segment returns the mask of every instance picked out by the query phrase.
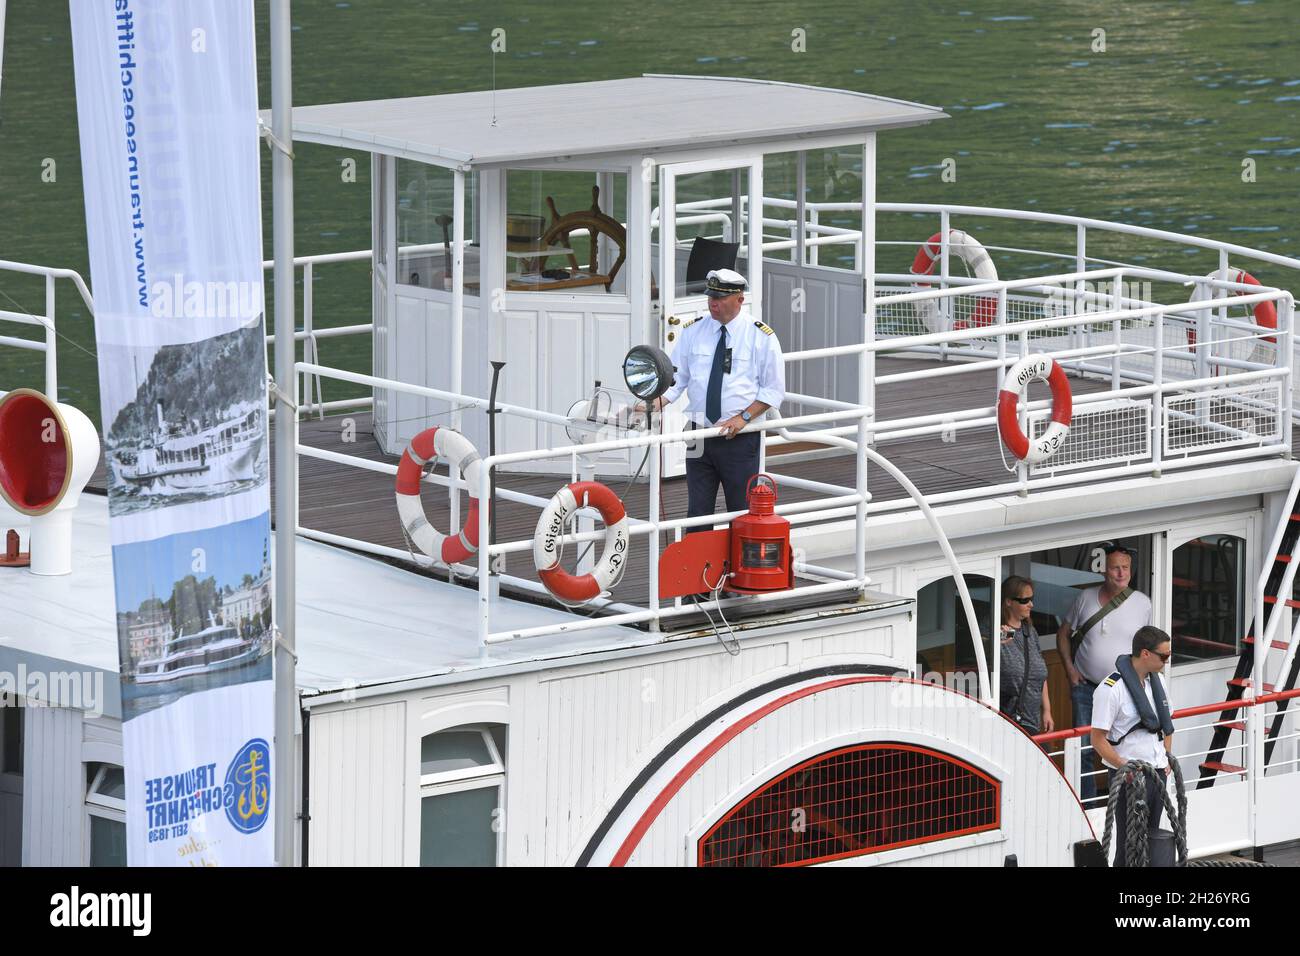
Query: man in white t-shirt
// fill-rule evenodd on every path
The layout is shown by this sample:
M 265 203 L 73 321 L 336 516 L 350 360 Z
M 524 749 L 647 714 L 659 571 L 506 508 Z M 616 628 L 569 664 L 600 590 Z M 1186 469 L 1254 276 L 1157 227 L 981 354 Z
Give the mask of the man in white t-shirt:
M 1092 746 L 1109 768 L 1118 769 L 1130 761 L 1145 762 L 1169 775 L 1173 732 L 1167 688 L 1161 673 L 1171 654 L 1170 637 L 1158 628 L 1147 626 L 1138 630 L 1131 641 L 1131 679 L 1135 676 L 1145 694 L 1141 710 L 1118 666 L 1124 661 L 1117 661 L 1095 691 L 1091 737 Z M 1122 789 L 1116 809 L 1114 832 L 1117 836 L 1116 866 L 1125 866 L 1124 843 L 1126 831 L 1127 793 Z M 1148 778 L 1146 782 L 1146 800 L 1149 808 L 1148 828 L 1158 827 L 1163 807 L 1160 784 Z M 1162 701 L 1158 701 L 1152 686 L 1158 682 Z M 1141 711 L 1146 710 L 1146 723 Z
M 1130 653 L 1133 636 L 1140 628 L 1151 624 L 1152 606 L 1146 594 L 1130 589 L 1134 552 L 1109 541 L 1102 546 L 1105 553 L 1105 579 L 1101 585 L 1081 591 L 1057 633 L 1057 648 L 1071 686 L 1073 727 L 1092 725 L 1093 695 L 1097 687 L 1114 669 L 1116 658 Z M 1080 797 L 1085 800 L 1096 796 L 1096 778 L 1091 775 L 1095 765 L 1092 751 L 1082 753 Z M 1075 648 L 1071 639 L 1074 632 L 1092 620 L 1108 603 L 1127 591 L 1124 600 L 1083 633 Z

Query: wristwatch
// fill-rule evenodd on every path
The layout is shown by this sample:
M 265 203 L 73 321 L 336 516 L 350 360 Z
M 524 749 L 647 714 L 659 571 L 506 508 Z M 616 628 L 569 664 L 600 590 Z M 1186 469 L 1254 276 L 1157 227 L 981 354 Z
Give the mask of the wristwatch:
M 750 423 L 753 417 L 748 410 L 745 410 L 740 413 L 740 416 L 745 423 Z

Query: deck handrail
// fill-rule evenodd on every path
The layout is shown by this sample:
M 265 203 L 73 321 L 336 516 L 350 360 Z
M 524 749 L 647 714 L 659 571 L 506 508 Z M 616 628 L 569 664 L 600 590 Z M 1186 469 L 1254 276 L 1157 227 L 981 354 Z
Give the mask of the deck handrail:
M 1290 690 L 1270 693 L 1252 697 L 1244 696 L 1236 701 L 1223 701 L 1193 706 L 1176 710 L 1171 713 L 1171 719 L 1176 720 L 1207 714 L 1259 706 L 1300 697 L 1300 688 Z M 1081 737 L 1088 734 L 1093 728 L 1088 725 L 1034 735 L 1030 738 L 1040 744 L 1066 740 Z

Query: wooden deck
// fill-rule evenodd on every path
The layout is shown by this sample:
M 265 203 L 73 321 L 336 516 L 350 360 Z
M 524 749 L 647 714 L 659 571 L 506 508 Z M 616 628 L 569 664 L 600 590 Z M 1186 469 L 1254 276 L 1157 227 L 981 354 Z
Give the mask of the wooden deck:
M 401 550 L 408 549 L 395 506 L 391 476 L 302 456 L 300 460 L 300 525 Z M 1014 477 L 1007 470 L 994 427 L 959 432 L 957 441 L 938 435 L 887 442 L 881 449 L 926 495 L 1005 483 Z M 992 405 L 997 385 L 992 370 L 881 385 L 877 392 L 877 421 Z M 369 412 L 301 421 L 299 438 L 303 444 L 393 464 L 398 460 L 382 453 L 374 437 Z M 783 473 L 849 487 L 854 485 L 854 461 L 851 455 L 795 460 L 785 460 L 778 454 L 769 455 L 769 467 Z M 532 539 L 539 512 L 530 506 L 500 500 L 496 516 L 498 541 Z M 644 538 L 635 539 L 626 573 L 613 595 L 616 600 L 644 604 L 649 557 Z M 558 476 L 502 475 L 499 485 L 547 499 L 566 482 Z M 647 516 L 648 482 L 609 481 L 635 517 Z M 685 517 L 687 498 L 685 478 L 663 481 L 663 512 L 666 518 Z M 867 476 L 874 502 L 903 498 L 905 490 L 879 468 L 871 465 Z M 929 359 L 883 358 L 878 361 L 877 376 L 937 366 Z M 446 496 L 426 491 L 425 510 L 434 526 L 447 530 L 449 508 Z M 537 580 L 529 553 L 509 554 L 505 571 L 515 576 Z M 1074 395 L 1105 391 L 1110 384 L 1099 379 L 1071 379 Z M 787 487 L 781 489 L 782 502 L 808 500 L 815 494 Z M 344 441 L 344 422 L 354 422 L 354 441 Z M 104 478 L 101 466 L 90 486 L 103 492 Z M 577 551 L 572 549 L 565 563 L 571 568 Z

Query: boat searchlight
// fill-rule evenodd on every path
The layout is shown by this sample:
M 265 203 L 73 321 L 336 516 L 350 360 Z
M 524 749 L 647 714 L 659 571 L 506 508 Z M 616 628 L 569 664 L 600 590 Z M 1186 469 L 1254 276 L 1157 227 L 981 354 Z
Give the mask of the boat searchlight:
M 94 426 L 84 414 L 70 405 L 53 402 L 42 393 L 29 389 L 16 389 L 0 397 L 0 495 L 13 509 L 31 518 L 31 572 L 39 575 L 71 574 L 72 513 L 99 460 L 100 442 Z
M 648 402 L 654 401 L 671 387 L 675 376 L 675 369 L 669 357 L 660 349 L 647 345 L 638 345 L 630 349 L 623 362 L 623 374 L 628 390 L 641 401 Z

